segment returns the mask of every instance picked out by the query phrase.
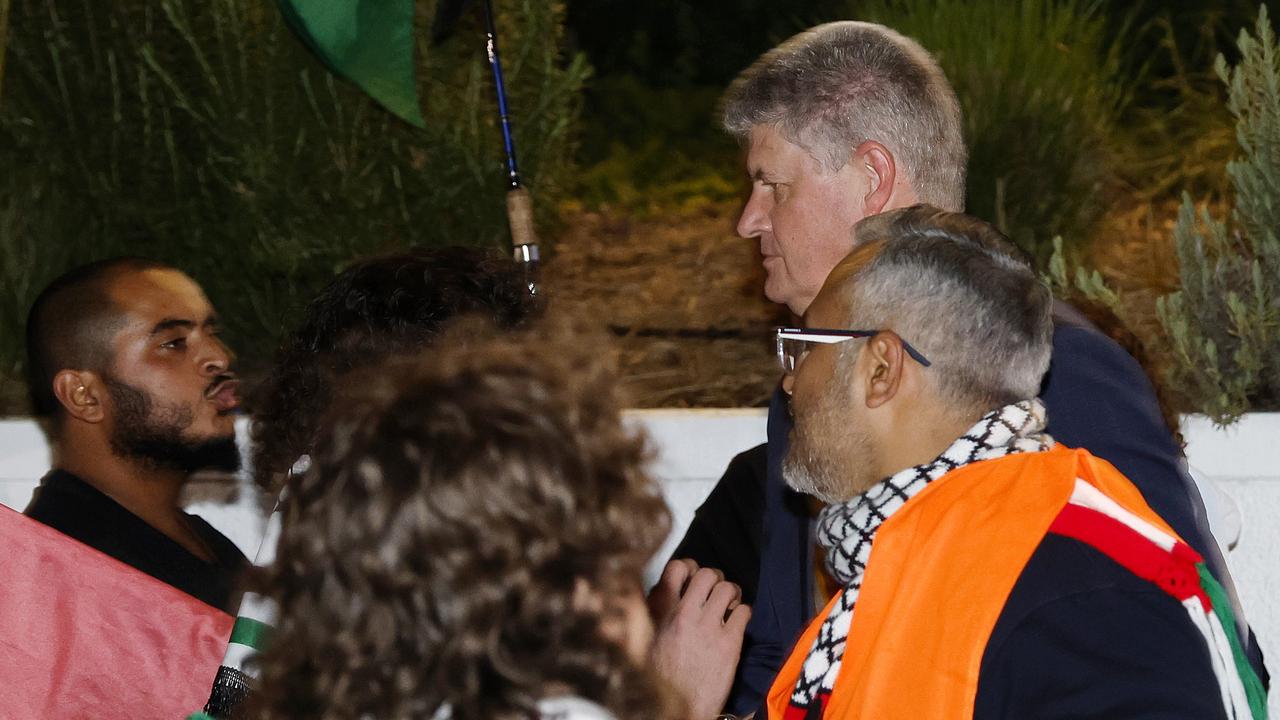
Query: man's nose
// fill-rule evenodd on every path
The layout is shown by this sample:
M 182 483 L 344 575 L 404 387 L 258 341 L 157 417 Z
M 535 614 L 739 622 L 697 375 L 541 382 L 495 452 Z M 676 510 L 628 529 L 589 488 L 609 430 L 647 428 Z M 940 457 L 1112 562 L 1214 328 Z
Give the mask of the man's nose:
M 206 374 L 215 375 L 227 372 L 234 361 L 234 354 L 216 337 L 208 344 L 209 348 L 202 362 L 201 369 Z
M 757 189 L 753 188 L 737 224 L 736 231 L 739 236 L 746 239 L 756 238 L 762 234 L 771 230 L 766 204 L 761 192 Z

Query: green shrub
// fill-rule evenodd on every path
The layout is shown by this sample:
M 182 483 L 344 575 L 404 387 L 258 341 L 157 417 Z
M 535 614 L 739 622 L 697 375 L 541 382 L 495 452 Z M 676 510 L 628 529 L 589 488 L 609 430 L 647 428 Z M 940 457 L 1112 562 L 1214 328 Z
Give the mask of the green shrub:
M 1121 130 L 1120 171 L 1138 200 L 1175 200 L 1185 191 L 1197 196 L 1224 197 L 1231 191 L 1225 165 L 1237 148 L 1233 120 L 1226 106 L 1226 90 L 1213 70 L 1214 60 L 1224 49 L 1234 53 L 1234 32 L 1257 16 L 1256 4 L 1240 0 L 1215 3 L 1168 3 L 1143 5 L 1136 11 L 1142 26 L 1133 41 L 1127 43 L 1130 54 L 1144 53 L 1144 79 L 1134 87 L 1133 99 Z
M 1104 185 L 1110 177 L 1110 138 L 1127 96 L 1120 82 L 1121 58 L 1117 44 L 1107 42 L 1107 24 L 1099 3 L 1087 0 L 848 0 L 848 16 L 883 23 L 916 40 L 934 54 L 954 87 L 963 108 L 970 155 L 966 204 L 969 212 L 997 224 L 1041 264 L 1050 256 L 1052 238 L 1061 234 L 1070 247 L 1082 244 L 1106 207 Z
M 1233 67 L 1219 54 L 1215 71 L 1227 87 L 1227 109 L 1235 120 L 1236 139 L 1242 154 L 1226 165 L 1226 173 L 1234 194 L 1234 207 L 1228 218 L 1214 218 L 1207 209 L 1198 213 L 1190 195 L 1185 193 L 1173 237 L 1179 260 L 1179 290 L 1156 299 L 1156 312 L 1163 332 L 1143 340 L 1166 360 L 1165 382 L 1194 411 L 1204 413 L 1220 424 L 1230 424 L 1246 411 L 1280 409 L 1280 90 L 1280 51 L 1264 5 L 1253 35 L 1241 30 L 1238 42 L 1241 60 Z M 1071 288 L 1125 314 L 1126 299 L 1109 289 L 1098 274 L 1078 269 Z M 1059 285 L 1065 276 L 1064 265 L 1055 258 Z
M 1241 61 L 1232 68 L 1220 55 L 1215 69 L 1228 88 L 1228 109 L 1236 121 L 1236 137 L 1243 154 L 1226 166 L 1235 197 L 1231 219 L 1213 219 L 1207 211 L 1197 216 L 1190 196 L 1185 196 L 1174 235 L 1180 263 L 1181 290 L 1160 299 L 1157 309 L 1175 359 L 1171 381 L 1194 402 L 1198 410 L 1225 424 L 1252 408 L 1272 409 L 1280 407 L 1280 54 L 1265 5 L 1260 12 L 1254 35 L 1242 30 L 1238 42 Z
M 229 338 L 251 369 L 262 364 L 302 303 L 352 257 L 395 247 L 442 244 L 503 245 L 506 231 L 502 150 L 478 18 L 468 18 L 449 42 L 418 55 L 426 132 L 401 123 L 354 88 L 328 75 L 286 30 L 273 5 L 255 0 L 121 0 L 106 4 L 64 0 L 13 0 L 4 96 L 0 101 L 0 249 L 3 307 L 0 311 L 0 376 L 14 377 L 20 369 L 22 321 L 35 291 L 67 266 L 114 254 L 147 254 L 187 270 L 202 283 L 225 317 Z M 537 0 L 500 0 L 497 4 L 522 171 L 546 221 L 568 179 L 585 60 L 561 57 L 561 7 Z

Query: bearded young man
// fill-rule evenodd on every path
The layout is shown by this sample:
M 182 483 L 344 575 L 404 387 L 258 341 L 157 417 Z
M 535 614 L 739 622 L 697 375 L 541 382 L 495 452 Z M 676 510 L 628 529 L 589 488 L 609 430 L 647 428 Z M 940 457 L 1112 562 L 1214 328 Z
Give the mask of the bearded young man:
M 854 21 L 815 26 L 766 53 L 731 85 L 724 102 L 724 126 L 747 147 L 746 163 L 753 187 L 737 227 L 741 237 L 758 240 L 766 272 L 765 296 L 802 317 L 833 267 L 855 246 L 850 227 L 863 218 L 924 201 L 953 212 L 963 210 L 966 158 L 959 102 L 935 60 L 919 44 L 883 26 Z M 674 557 L 724 570 L 729 581 L 759 590 L 747 600 L 754 608 L 728 710 L 742 714 L 756 709 L 801 629 L 827 601 L 812 544 L 812 504 L 786 487 L 781 473 L 791 422 L 784 396 L 777 392 L 770 407 L 767 445 L 738 457 L 699 511 Z M 1206 559 L 1213 574 L 1232 592 L 1229 574 L 1209 531 L 1200 497 L 1182 467 L 1182 453 L 1164 421 L 1151 384 L 1136 361 L 1070 307 L 1054 304 L 1052 367 L 1039 391 L 1052 419 L 1052 434 L 1070 446 L 1085 448 L 1116 466 L 1137 485 L 1147 502 Z M 1256 670 L 1265 677 L 1261 655 L 1238 611 L 1239 631 Z M 743 517 L 741 509 L 763 508 L 763 517 Z M 759 568 L 756 576 L 742 577 L 731 569 Z M 656 595 L 673 592 L 661 584 Z
M 795 422 L 782 470 L 789 487 L 827 503 L 817 517 L 816 538 L 838 591 L 798 641 L 768 694 L 769 719 L 836 718 L 1240 718 L 1265 716 L 1265 691 L 1226 629 L 1234 623 L 1219 585 L 1201 573 L 1202 560 L 1143 499 L 1137 488 L 1111 465 L 1087 452 L 1058 444 L 1046 430 L 1046 405 L 1035 397 L 1049 364 L 1052 331 L 1050 293 L 1031 268 L 1003 251 L 1004 240 L 993 227 L 968 216 L 919 205 L 866 219 L 854 227 L 860 244 L 831 274 L 805 315 L 805 329 L 780 329 L 777 345 Z
M 180 271 L 148 260 L 125 258 L 97 262 L 72 270 L 51 283 L 34 302 L 27 323 L 28 372 L 33 408 L 47 421 L 54 452 L 53 468 L 44 478 L 24 514 L 217 608 L 231 610 L 236 579 L 248 561 L 231 541 L 199 517 L 185 513 L 178 502 L 181 491 L 191 473 L 206 469 L 235 471 L 241 462 L 235 441 L 234 415 L 239 405 L 231 351 L 221 342 L 217 315 L 198 284 Z

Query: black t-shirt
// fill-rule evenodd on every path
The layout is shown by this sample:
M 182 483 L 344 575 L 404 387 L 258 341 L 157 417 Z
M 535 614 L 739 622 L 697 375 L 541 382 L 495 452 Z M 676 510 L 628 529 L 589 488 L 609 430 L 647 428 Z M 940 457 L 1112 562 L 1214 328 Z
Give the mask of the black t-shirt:
M 691 558 L 700 566 L 722 570 L 726 579 L 739 585 L 742 591 L 742 602 L 751 605 L 755 603 L 759 579 L 764 508 L 765 476 L 767 446 L 763 444 L 734 456 L 721 479 L 697 511 L 684 537 L 671 558 Z
M 28 516 L 225 612 L 234 613 L 238 598 L 233 597 L 239 577 L 248 565 L 247 559 L 231 541 L 198 516 L 186 514 L 190 525 L 215 555 L 214 563 L 205 562 L 98 490 L 71 473 L 55 469 L 45 476 L 25 512 Z

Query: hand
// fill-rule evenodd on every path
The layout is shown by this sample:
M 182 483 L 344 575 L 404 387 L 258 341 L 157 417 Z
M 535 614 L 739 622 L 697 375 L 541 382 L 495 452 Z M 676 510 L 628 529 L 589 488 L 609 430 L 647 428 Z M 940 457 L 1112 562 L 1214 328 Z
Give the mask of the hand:
M 693 559 L 674 559 L 666 565 L 658 582 L 651 590 L 646 602 L 655 628 L 661 628 L 677 605 L 690 579 L 700 568 Z
M 685 698 L 691 717 L 700 720 L 713 717 L 720 712 L 728 696 L 740 655 L 745 629 L 750 616 L 750 607 L 741 604 L 741 590 L 736 584 L 725 581 L 720 571 L 708 568 L 699 569 L 692 560 L 677 560 L 669 563 L 649 599 L 650 612 L 655 614 L 656 635 L 651 654 L 654 669 Z

